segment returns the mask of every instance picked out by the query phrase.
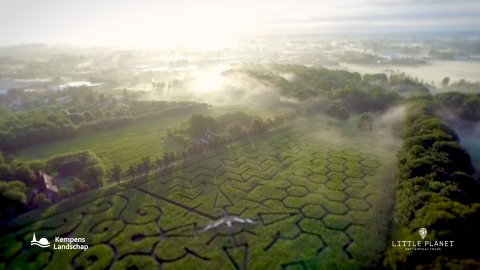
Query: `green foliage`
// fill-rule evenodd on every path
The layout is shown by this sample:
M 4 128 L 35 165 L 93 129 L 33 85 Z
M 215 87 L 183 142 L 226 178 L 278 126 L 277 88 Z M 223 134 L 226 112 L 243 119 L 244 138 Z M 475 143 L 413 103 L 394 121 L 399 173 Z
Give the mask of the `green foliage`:
M 92 151 L 89 150 L 85 151 L 74 152 L 63 154 L 53 156 L 46 160 L 45 164 L 48 171 L 57 171 L 63 163 L 74 160 L 79 160 L 84 166 L 88 166 L 96 164 L 101 162 L 99 158 L 92 152 Z
M 78 195 L 72 200 L 63 201 L 40 211 L 27 213 L 12 221 L 12 234 L 0 238 L 0 242 L 13 251 L 1 249 L 0 256 L 8 268 L 24 267 L 29 257 L 36 258 L 34 252 L 43 249 L 27 248 L 33 232 L 48 238 L 58 235 L 86 236 L 90 248 L 84 252 L 55 253 L 38 262 L 38 267 L 59 268 L 126 269 L 131 268 L 196 269 L 229 269 L 238 266 L 248 268 L 275 269 L 306 265 L 313 269 L 359 269 L 375 267 L 386 235 L 383 229 L 387 221 L 384 206 L 390 199 L 380 188 L 387 177 L 387 156 L 378 157 L 353 148 L 359 147 L 348 140 L 340 147 L 318 138 L 319 126 L 303 125 L 293 129 L 284 129 L 262 136 L 253 136 L 248 140 L 240 140 L 230 145 L 170 167 L 170 173 L 139 178 L 133 185 L 112 185 L 104 189 Z M 225 224 L 215 229 L 202 230 L 209 224 L 226 214 L 254 220 L 253 225 L 234 222 L 230 228 Z M 83 186 L 82 180 L 74 179 L 74 186 Z M 151 159 L 150 164 L 157 164 L 156 159 Z M 330 164 L 335 169 L 335 173 L 329 170 Z M 171 158 L 169 152 L 162 160 Z
M 414 253 L 404 252 L 398 249 L 392 248 L 387 250 L 384 265 L 393 268 L 411 268 L 415 266 L 424 267 L 438 264 L 441 256 L 448 256 L 452 260 L 460 263 L 450 265 L 455 268 L 460 268 L 463 263 L 471 259 L 480 260 L 478 254 L 471 250 L 468 243 L 480 241 L 480 235 L 477 229 L 480 224 L 480 200 L 478 196 L 480 189 L 479 183 L 472 178 L 474 171 L 468 154 L 458 142 L 458 135 L 433 114 L 431 98 L 426 97 L 408 100 L 404 124 L 405 136 L 403 146 L 399 153 L 397 175 L 397 193 L 395 213 L 401 232 L 392 240 L 416 239 L 418 228 L 428 228 L 429 234 L 436 236 L 438 240 L 446 239 L 455 241 L 455 247 L 447 250 L 444 249 L 434 255 L 420 257 Z
M 92 165 L 85 168 L 82 172 L 80 177 L 83 181 L 90 188 L 102 187 L 105 183 L 106 171 L 104 166 L 100 163 L 98 164 Z
M 153 158 L 157 158 L 162 156 L 164 151 L 181 150 L 182 146 L 173 141 L 165 144 L 163 136 L 166 132 L 167 128 L 184 120 L 192 114 L 185 113 L 156 119 L 146 120 L 127 126 L 110 130 L 100 131 L 93 134 L 87 134 L 71 139 L 54 142 L 28 148 L 19 152 L 19 156 L 26 159 L 49 158 L 53 156 L 84 151 L 88 149 L 98 156 L 103 161 L 106 168 L 110 171 L 114 163 L 118 163 L 124 170 L 132 160 L 139 160 L 145 155 L 149 155 Z M 52 169 L 45 168 L 46 172 Z
M 34 199 L 34 205 L 41 207 L 47 206 L 47 205 L 51 204 L 51 201 L 45 194 L 41 193 L 39 194 L 37 194 Z
M 458 92 L 444 92 L 446 93 L 441 93 L 435 96 L 435 101 L 437 108 L 442 110 L 446 110 L 452 113 L 457 117 L 476 122 L 480 120 L 480 94 L 476 93 L 469 94 Z
M 122 175 L 122 170 L 120 166 L 121 165 L 115 164 L 112 169 L 111 176 L 112 180 L 119 183 Z
M 90 248 L 84 252 L 81 252 L 77 258 L 75 259 L 74 264 L 76 268 L 85 269 L 104 269 L 108 267 L 113 263 L 114 253 L 110 246 L 103 244 L 99 244 L 101 245 L 96 245 L 92 247 L 88 247 Z
M 66 199 L 70 197 L 71 193 L 69 189 L 65 188 L 64 189 L 63 187 L 59 189 L 59 195 L 61 199 Z
M 253 133 L 256 134 L 260 134 L 266 132 L 267 129 L 262 119 L 258 117 L 254 117 L 250 122 L 250 127 Z
M 369 113 L 364 113 L 360 114 L 357 120 L 357 128 L 364 131 L 373 129 L 373 116 Z
M 0 164 L 0 179 L 3 180 L 8 180 L 12 177 L 12 173 L 8 164 Z
M 0 200 L 2 203 L 2 207 L 0 213 L 0 218 L 3 219 L 7 217 L 11 216 L 15 214 L 19 211 L 23 209 L 27 202 L 26 186 L 23 182 L 19 181 L 9 181 L 11 182 L 0 181 Z
M 24 182 L 28 185 L 34 181 L 35 179 L 35 175 L 33 171 L 29 166 L 25 164 L 23 164 L 16 166 L 13 170 L 13 174 L 14 178 L 20 180 Z
M 165 153 L 163 160 L 165 164 L 170 164 L 173 160 L 193 154 L 206 152 L 232 141 L 250 135 L 254 135 L 263 134 L 270 130 L 280 127 L 287 120 L 291 120 L 296 116 L 292 113 L 275 116 L 273 120 L 269 119 L 265 121 L 262 118 L 250 115 L 244 112 L 236 112 L 224 114 L 215 118 L 211 116 L 206 116 L 202 114 L 195 114 L 186 122 L 184 126 L 175 130 L 170 129 L 165 140 L 168 141 L 174 141 L 184 147 L 183 150 L 176 153 Z
M 355 73 L 339 70 L 330 70 L 322 68 L 314 68 L 297 65 L 285 65 L 261 66 L 251 65 L 246 68 L 227 71 L 223 76 L 228 76 L 240 73 L 244 73 L 268 85 L 273 85 L 284 96 L 297 98 L 301 100 L 320 96 L 333 99 L 343 106 L 349 111 L 355 112 L 382 111 L 397 103 L 400 98 L 398 94 L 393 91 L 387 91 L 385 83 L 387 79 L 385 74 L 365 75 L 363 80 L 359 73 Z M 293 79 L 287 80 L 282 76 L 286 73 L 292 74 Z
M 72 113 L 67 116 L 69 120 L 73 123 L 78 125 L 79 124 L 84 121 L 84 117 L 83 114 L 77 113 Z
M 76 177 L 75 176 L 72 180 L 72 185 L 75 193 L 78 193 L 76 194 L 83 192 L 88 188 L 86 184 L 78 178 Z
M 202 114 L 194 114 L 190 119 L 188 123 L 189 129 L 189 131 L 193 136 L 198 137 L 204 136 L 207 134 L 214 133 L 217 131 L 218 127 L 217 123 L 214 118 L 210 116 L 206 116 Z
M 444 87 L 448 86 L 449 82 L 450 82 L 450 78 L 448 77 L 444 77 L 442 80 L 442 84 Z
M 71 108 L 67 111 L 60 107 L 55 107 L 41 108 L 35 110 L 13 111 L 7 110 L 0 118 L 0 150 L 13 151 L 31 146 L 59 140 L 108 129 L 113 129 L 129 125 L 141 120 L 146 120 L 158 117 L 165 117 L 180 113 L 184 113 L 197 111 L 205 109 L 207 105 L 202 103 L 186 102 L 144 101 L 131 101 L 122 109 L 116 112 L 115 116 L 110 115 L 105 119 L 103 112 L 94 114 L 84 108 Z
M 335 104 L 331 104 L 327 109 L 326 114 L 331 117 L 338 120 L 343 122 L 348 121 L 348 120 L 350 116 L 348 112 L 344 107 L 338 106 Z

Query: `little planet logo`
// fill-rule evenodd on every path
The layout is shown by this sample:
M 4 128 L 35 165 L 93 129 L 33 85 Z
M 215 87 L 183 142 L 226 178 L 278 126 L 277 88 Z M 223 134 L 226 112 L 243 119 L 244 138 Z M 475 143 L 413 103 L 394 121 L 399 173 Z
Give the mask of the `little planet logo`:
M 36 239 L 36 236 L 34 232 L 33 237 L 33 238 L 31 242 L 31 245 L 36 245 L 43 248 L 49 247 L 50 245 L 49 241 L 45 238 L 41 238 L 38 242 Z
M 419 230 L 419 234 L 423 240 L 426 236 L 427 234 L 427 230 L 426 228 L 422 228 L 420 229 Z

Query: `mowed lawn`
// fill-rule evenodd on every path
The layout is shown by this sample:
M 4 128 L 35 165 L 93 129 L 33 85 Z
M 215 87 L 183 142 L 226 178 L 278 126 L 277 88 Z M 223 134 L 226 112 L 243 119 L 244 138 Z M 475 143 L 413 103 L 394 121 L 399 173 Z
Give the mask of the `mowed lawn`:
M 19 156 L 24 159 L 38 159 L 47 158 L 51 156 L 71 152 L 90 149 L 102 159 L 107 169 L 111 168 L 113 164 L 117 163 L 124 167 L 128 166 L 129 163 L 140 159 L 147 154 L 152 158 L 161 157 L 165 151 L 175 151 L 180 149 L 180 146 L 174 143 L 165 144 L 163 138 L 168 128 L 176 125 L 189 118 L 193 113 L 185 113 L 167 117 L 163 117 L 152 120 L 145 120 L 128 126 L 73 138 L 60 141 L 27 148 L 20 151 Z

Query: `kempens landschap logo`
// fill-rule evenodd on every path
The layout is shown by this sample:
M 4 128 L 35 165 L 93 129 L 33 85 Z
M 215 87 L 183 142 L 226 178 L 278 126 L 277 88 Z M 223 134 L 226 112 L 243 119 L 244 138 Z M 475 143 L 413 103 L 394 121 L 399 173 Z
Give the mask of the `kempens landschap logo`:
M 88 245 L 83 243 L 85 243 L 85 238 L 72 238 L 58 237 L 59 236 L 55 237 L 55 243 L 53 243 L 53 249 L 56 250 L 82 250 L 86 251 L 88 249 Z M 33 237 L 31 243 L 32 247 L 34 245 L 44 248 L 50 247 L 50 242 L 45 238 L 41 238 L 37 242 L 36 235 L 34 232 Z
M 50 245 L 49 241 L 45 238 L 41 238 L 38 242 L 36 239 L 36 236 L 34 232 L 33 237 L 33 238 L 31 242 L 31 245 L 36 245 L 43 248 L 49 247 Z
M 417 251 L 421 250 L 428 251 L 442 250 L 442 248 L 450 248 L 454 246 L 454 241 L 452 240 L 424 240 L 428 232 L 426 228 L 420 228 L 418 232 L 423 241 L 418 241 L 420 240 L 414 241 L 410 240 L 398 241 L 392 241 L 392 247 L 402 247 L 408 250 L 412 250 Z

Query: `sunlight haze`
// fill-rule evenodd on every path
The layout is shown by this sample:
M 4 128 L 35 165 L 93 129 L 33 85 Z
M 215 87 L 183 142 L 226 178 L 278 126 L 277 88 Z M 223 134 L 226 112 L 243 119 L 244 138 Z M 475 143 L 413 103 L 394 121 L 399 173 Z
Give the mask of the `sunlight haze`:
M 309 0 L 291 1 L 219 1 L 215 0 L 201 1 L 153 1 L 149 0 L 135 1 L 91 1 L 70 1 L 48 0 L 44 1 L 22 0 L 1 0 L 0 5 L 0 23 L 1 45 L 34 43 L 98 45 L 138 45 L 162 47 L 185 45 L 202 48 L 216 47 L 235 38 L 256 35 L 331 33 L 359 33 L 392 32 L 421 31 L 466 31 L 479 29 L 480 23 L 480 2 L 467 0 L 455 1 L 414 1 L 410 0 L 380 1 L 363 0 L 357 1 L 313 1 Z

